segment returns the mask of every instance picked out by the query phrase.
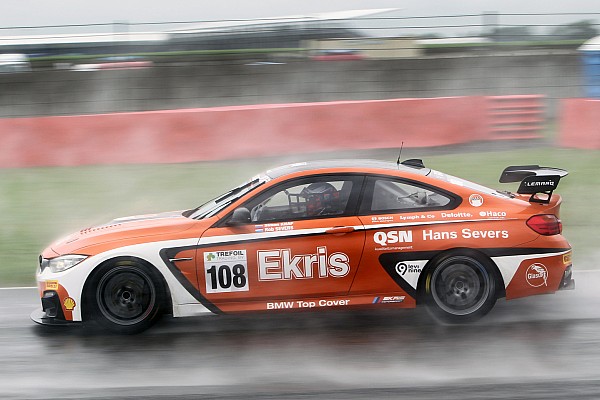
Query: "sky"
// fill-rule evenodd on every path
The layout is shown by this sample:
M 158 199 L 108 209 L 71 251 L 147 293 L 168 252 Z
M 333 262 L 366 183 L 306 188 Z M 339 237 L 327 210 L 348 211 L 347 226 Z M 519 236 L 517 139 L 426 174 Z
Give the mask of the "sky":
M 386 8 L 400 8 L 405 11 L 407 16 L 421 16 L 475 14 L 491 11 L 502 13 L 600 13 L 600 0 L 573 0 L 558 2 L 553 2 L 546 0 L 409 0 L 304 0 L 300 1 L 278 0 L 172 0 L 168 1 L 146 0 L 16 0 L 0 0 L 0 27 L 86 24 L 109 23 L 124 21 L 131 23 L 149 22 L 196 21 L 263 18 L 296 15 L 309 15 L 317 13 L 357 9 Z M 7 31 L 0 29 L 0 35 Z M 600 14 L 596 14 L 593 18 L 599 18 Z M 585 18 L 577 15 L 577 19 Z

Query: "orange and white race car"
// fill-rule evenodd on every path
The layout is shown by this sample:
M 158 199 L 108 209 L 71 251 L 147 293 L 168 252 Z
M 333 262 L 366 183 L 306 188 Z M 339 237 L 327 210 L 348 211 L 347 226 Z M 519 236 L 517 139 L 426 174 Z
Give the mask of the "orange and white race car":
M 37 277 L 42 306 L 31 315 L 33 320 L 43 325 L 94 320 L 107 329 L 123 333 L 134 333 L 146 329 L 164 313 L 179 317 L 209 313 L 365 308 L 410 308 L 424 304 L 437 319 L 454 323 L 473 321 L 489 312 L 499 297 L 510 299 L 574 288 L 570 245 L 561 234 L 562 226 L 559 216 L 561 197 L 552 193 L 567 171 L 534 165 L 509 167 L 503 171 L 500 182 L 521 182 L 516 193 L 496 191 L 425 167 L 420 159 L 398 163 L 340 160 L 291 164 L 268 171 L 197 208 L 191 210 L 116 219 L 104 225 L 84 229 L 51 245 L 40 255 Z

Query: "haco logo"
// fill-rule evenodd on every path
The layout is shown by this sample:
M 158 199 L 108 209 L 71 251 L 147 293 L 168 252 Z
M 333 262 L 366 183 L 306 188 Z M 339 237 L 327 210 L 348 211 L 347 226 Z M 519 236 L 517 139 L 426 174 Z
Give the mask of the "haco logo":
M 526 281 L 530 286 L 535 287 L 547 286 L 548 270 L 542 263 L 536 263 L 529 266 L 526 272 Z

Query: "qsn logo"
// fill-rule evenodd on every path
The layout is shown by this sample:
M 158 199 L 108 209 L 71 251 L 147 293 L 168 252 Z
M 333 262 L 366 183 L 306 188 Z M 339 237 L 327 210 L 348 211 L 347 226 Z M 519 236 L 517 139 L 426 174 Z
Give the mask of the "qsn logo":
M 317 247 L 317 254 L 297 255 L 292 255 L 291 249 L 282 249 L 263 251 L 257 251 L 259 280 L 264 281 L 280 280 L 303 279 L 310 279 L 316 276 L 320 278 L 333 277 L 338 278 L 346 276 L 350 272 L 349 258 L 346 254 L 339 252 L 328 254 L 326 246 Z
M 536 263 L 529 266 L 526 272 L 526 280 L 529 285 L 533 287 L 547 286 L 548 270 L 542 263 Z
M 382 246 L 387 246 L 388 244 L 401 243 L 412 243 L 413 240 L 412 231 L 390 231 L 386 232 L 378 232 L 374 233 L 373 240 L 378 244 Z

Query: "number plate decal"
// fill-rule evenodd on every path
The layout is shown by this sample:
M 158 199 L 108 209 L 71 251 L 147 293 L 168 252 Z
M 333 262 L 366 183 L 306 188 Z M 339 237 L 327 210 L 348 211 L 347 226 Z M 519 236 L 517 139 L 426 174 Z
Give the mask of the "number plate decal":
M 203 257 L 204 265 L 206 288 L 206 293 L 219 293 L 245 291 L 249 291 L 247 268 L 247 263 L 246 250 L 226 250 L 222 251 L 205 252 Z

